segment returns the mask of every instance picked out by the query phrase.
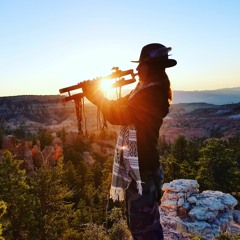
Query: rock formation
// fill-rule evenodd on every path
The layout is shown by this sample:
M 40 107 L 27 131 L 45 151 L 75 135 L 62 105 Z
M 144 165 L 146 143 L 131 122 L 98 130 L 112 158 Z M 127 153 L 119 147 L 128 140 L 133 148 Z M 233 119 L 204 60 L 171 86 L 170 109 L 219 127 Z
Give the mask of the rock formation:
M 6 135 L 8 136 L 4 136 L 3 139 L 3 144 L 2 148 L 5 150 L 8 150 L 14 154 L 16 154 L 17 150 L 17 148 L 16 137 L 15 137 L 12 135 Z
M 44 162 L 44 157 L 41 151 L 40 143 L 39 139 L 36 144 L 37 145 L 34 145 L 32 149 L 32 153 L 33 163 L 35 168 L 38 168 L 42 166 Z
M 33 175 L 34 173 L 34 168 L 32 154 L 31 147 L 31 143 L 27 142 L 29 141 L 22 140 L 20 144 L 18 145 L 17 150 L 17 156 L 16 154 L 17 159 L 24 160 L 23 168 L 25 169 L 27 174 Z
M 223 193 L 219 191 L 213 191 L 209 190 L 199 193 L 199 184 L 194 180 L 180 179 L 178 180 L 174 180 L 169 183 L 165 183 L 162 188 L 164 192 L 161 205 L 160 204 L 161 220 L 162 224 L 165 230 L 168 235 L 168 239 L 192 239 L 193 236 L 198 236 L 206 240 L 213 239 L 221 232 L 230 231 L 231 235 L 231 227 L 234 222 L 233 217 L 234 208 L 237 204 L 237 200 L 232 195 Z M 240 224 L 236 229 L 240 231 Z
M 22 140 L 21 141 L 21 142 L 17 144 L 16 141 L 15 137 L 11 135 L 9 135 L 4 137 L 3 142 L 3 148 L 1 152 L 0 153 L 0 160 L 3 155 L 4 151 L 7 150 L 11 152 L 12 154 L 16 155 L 16 158 L 20 160 L 24 160 L 22 167 L 26 170 L 27 174 L 34 174 L 34 170 L 44 165 L 55 166 L 57 162 L 58 159 L 63 155 L 63 151 L 62 142 L 60 138 L 54 138 L 54 139 L 51 146 L 45 146 L 43 150 L 41 152 L 41 147 L 39 139 L 36 144 L 32 147 L 32 143 L 28 141 Z

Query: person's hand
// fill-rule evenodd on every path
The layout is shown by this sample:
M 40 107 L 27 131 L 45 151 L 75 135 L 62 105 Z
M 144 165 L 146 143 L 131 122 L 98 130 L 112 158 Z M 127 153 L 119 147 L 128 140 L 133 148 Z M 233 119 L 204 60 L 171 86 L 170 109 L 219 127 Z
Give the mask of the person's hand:
M 88 80 L 83 82 L 82 83 L 82 90 L 85 97 L 94 104 L 97 105 L 99 104 L 104 97 L 104 95 L 101 89 L 98 81 L 91 80 L 93 81 Z

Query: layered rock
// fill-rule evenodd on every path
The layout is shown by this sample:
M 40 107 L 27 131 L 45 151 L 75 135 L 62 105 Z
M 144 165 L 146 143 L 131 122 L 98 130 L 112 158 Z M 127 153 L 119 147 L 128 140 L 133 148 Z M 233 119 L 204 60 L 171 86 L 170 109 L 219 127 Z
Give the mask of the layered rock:
M 2 146 L 4 150 L 8 150 L 14 154 L 18 153 L 17 152 L 17 148 L 16 137 L 12 135 L 6 135 L 8 136 L 4 136 L 3 139 L 3 146 Z
M 16 141 L 15 137 L 11 135 L 9 135 L 4 137 L 3 142 L 3 149 L 0 153 L 0 159 L 1 159 L 5 150 L 9 151 L 16 156 L 17 159 L 23 160 L 23 163 L 21 167 L 25 169 L 28 175 L 29 174 L 34 174 L 34 170 L 43 166 L 44 165 L 55 166 L 57 163 L 58 159 L 62 156 L 63 156 L 63 149 L 62 142 L 60 138 L 54 138 L 51 146 L 45 146 L 43 150 L 41 151 L 40 141 L 38 140 L 36 144 L 32 147 L 32 143 L 28 141 L 22 140 L 21 141 L 21 142 L 17 144 Z
M 230 227 L 233 222 L 233 212 L 234 208 L 237 204 L 237 200 L 232 195 L 220 192 L 221 191 L 210 191 L 210 190 L 199 193 L 199 185 L 196 180 L 179 179 L 163 185 L 163 189 L 164 193 L 162 198 L 162 202 L 160 207 L 162 224 L 165 230 L 172 233 L 172 235 L 179 235 L 177 239 L 191 239 L 191 236 L 198 236 L 202 239 L 213 239 L 221 232 L 229 231 Z M 240 232 L 240 225 L 239 230 Z

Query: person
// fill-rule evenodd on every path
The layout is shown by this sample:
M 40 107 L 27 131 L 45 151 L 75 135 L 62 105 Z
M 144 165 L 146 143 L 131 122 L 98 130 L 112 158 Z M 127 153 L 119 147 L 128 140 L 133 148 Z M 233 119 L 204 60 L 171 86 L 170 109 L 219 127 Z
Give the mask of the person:
M 139 78 L 139 82 L 134 90 L 124 97 L 114 100 L 110 100 L 104 97 L 94 82 L 89 81 L 85 82 L 82 89 L 84 94 L 92 103 L 96 105 L 110 124 L 117 125 L 121 125 L 114 156 L 112 180 L 110 192 L 110 197 L 114 200 L 126 200 L 126 209 L 127 223 L 134 240 L 159 240 L 164 238 L 163 231 L 160 221 L 159 204 L 161 196 L 161 190 L 163 179 L 163 173 L 160 161 L 158 147 L 159 131 L 165 117 L 169 111 L 169 104 L 172 99 L 172 95 L 170 82 L 165 70 L 176 65 L 177 61 L 174 59 L 169 59 L 169 51 L 172 49 L 159 43 L 152 43 L 143 47 L 138 61 L 131 61 L 138 63 L 137 70 Z

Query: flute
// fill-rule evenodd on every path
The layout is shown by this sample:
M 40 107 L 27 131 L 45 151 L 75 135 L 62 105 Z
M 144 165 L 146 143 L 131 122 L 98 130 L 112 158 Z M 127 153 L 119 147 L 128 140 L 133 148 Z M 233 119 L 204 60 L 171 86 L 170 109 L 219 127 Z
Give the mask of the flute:
M 108 80 L 120 78 L 114 83 L 113 83 L 111 87 L 114 88 L 121 87 L 135 82 L 136 81 L 135 77 L 139 74 L 135 73 L 134 73 L 133 69 L 126 70 L 124 71 L 118 69 L 120 68 L 116 67 L 112 68 L 112 70 L 116 71 L 105 77 L 96 78 L 89 81 L 96 81 L 100 82 L 104 80 Z M 75 85 L 74 85 L 60 89 L 59 90 L 60 93 L 63 93 L 68 92 L 68 93 L 70 97 L 70 91 L 71 91 L 82 88 L 84 80 L 81 82 L 80 82 Z M 127 79 L 121 77 L 126 76 L 128 76 L 126 75 L 131 75 L 131 78 L 126 80 Z M 86 79 L 85 81 L 87 81 Z

